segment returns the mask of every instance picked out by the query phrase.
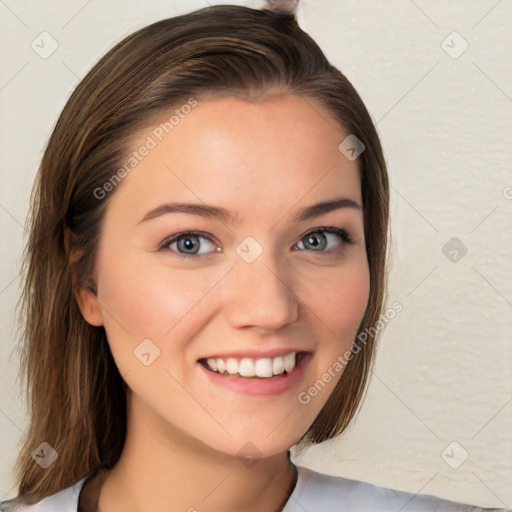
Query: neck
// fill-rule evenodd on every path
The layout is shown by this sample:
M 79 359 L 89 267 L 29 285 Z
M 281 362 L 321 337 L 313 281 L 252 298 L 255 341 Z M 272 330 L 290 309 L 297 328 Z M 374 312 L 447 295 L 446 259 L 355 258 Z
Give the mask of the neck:
M 219 452 L 190 438 L 183 432 L 174 430 L 167 425 L 161 428 L 149 427 L 142 417 L 128 413 L 127 434 L 120 460 L 102 479 L 103 484 L 98 499 L 98 509 L 119 512 L 129 510 L 136 512 L 166 512 L 170 509 L 192 512 L 212 512 L 221 510 L 225 512 L 278 512 L 282 510 L 296 484 L 297 470 L 291 462 L 287 451 L 273 456 L 250 460 Z

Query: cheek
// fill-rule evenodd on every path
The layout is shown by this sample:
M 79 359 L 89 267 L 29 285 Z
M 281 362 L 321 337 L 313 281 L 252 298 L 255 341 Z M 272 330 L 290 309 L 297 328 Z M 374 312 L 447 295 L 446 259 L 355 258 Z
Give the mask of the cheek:
M 312 297 L 311 308 L 317 318 L 314 320 L 318 327 L 317 333 L 319 342 L 314 373 L 314 379 L 319 379 L 328 369 L 333 374 L 326 385 L 326 393 L 322 393 L 322 399 L 316 400 L 315 405 L 317 412 L 326 400 L 344 371 L 347 362 L 344 354 L 351 350 L 359 327 L 365 313 L 368 303 L 370 287 L 369 268 L 365 261 L 361 260 L 355 264 L 346 266 L 337 273 L 333 273 L 323 286 L 317 286 L 316 293 Z
M 177 271 L 162 263 L 149 265 L 147 261 L 136 254 L 131 255 L 125 252 L 122 257 L 99 260 L 98 269 L 98 281 L 102 284 L 98 288 L 98 298 L 103 310 L 104 325 L 113 356 L 122 374 L 126 373 L 134 367 L 138 369 L 139 363 L 133 356 L 146 345 L 157 354 L 153 367 L 162 367 L 171 366 L 178 369 L 185 367 L 184 363 L 187 356 L 186 348 L 187 340 L 197 333 L 208 315 L 204 309 L 211 290 L 224 274 L 221 270 L 195 271 Z M 150 344 L 141 345 L 148 338 L 156 348 Z
M 345 370 L 348 361 L 348 357 L 367 307 L 370 289 L 369 269 L 367 265 L 362 264 L 345 268 L 338 274 L 333 273 L 324 285 L 316 287 L 316 293 L 310 294 L 311 300 L 312 320 L 318 327 L 317 334 L 319 343 L 311 373 L 306 384 L 300 391 L 297 398 L 299 403 L 304 406 L 311 421 L 319 414 Z
M 134 338 L 155 336 L 162 337 L 182 319 L 189 314 L 194 307 L 208 292 L 218 276 L 203 275 L 199 272 L 177 272 L 172 269 L 166 268 L 164 264 L 156 264 L 148 265 L 147 261 L 136 257 L 131 258 L 125 257 L 114 265 L 108 264 L 101 268 L 99 295 L 99 299 L 112 318 L 109 323 L 118 321 Z
M 363 263 L 345 268 L 343 272 L 333 273 L 319 285 L 309 289 L 306 296 L 310 297 L 308 304 L 312 311 L 325 326 L 331 334 L 335 334 L 336 338 L 330 336 L 334 341 L 338 340 L 351 344 L 356 334 L 367 307 L 370 289 L 370 282 L 368 265 Z

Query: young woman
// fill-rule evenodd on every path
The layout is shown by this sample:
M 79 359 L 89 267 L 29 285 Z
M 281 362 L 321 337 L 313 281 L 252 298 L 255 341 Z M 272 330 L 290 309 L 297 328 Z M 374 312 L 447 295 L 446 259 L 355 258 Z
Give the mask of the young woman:
M 342 434 L 353 417 L 365 389 L 375 350 L 375 329 L 384 303 L 389 192 L 386 168 L 379 140 L 366 108 L 350 82 L 328 62 L 316 43 L 299 28 L 292 12 L 218 5 L 156 23 L 133 33 L 105 55 L 77 87 L 58 120 L 43 157 L 32 200 L 20 314 L 24 324 L 22 365 L 30 398 L 31 420 L 17 464 L 19 497 L 2 503 L 0 510 L 83 512 L 206 512 L 478 510 L 470 506 L 382 488 L 358 481 L 326 476 L 292 464 L 289 448 L 316 444 Z

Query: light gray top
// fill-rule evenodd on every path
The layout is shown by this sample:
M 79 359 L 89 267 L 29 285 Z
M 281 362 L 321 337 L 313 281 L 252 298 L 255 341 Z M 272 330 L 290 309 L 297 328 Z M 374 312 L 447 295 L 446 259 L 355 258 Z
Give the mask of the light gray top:
M 359 481 L 322 474 L 297 465 L 298 477 L 295 488 L 282 512 L 439 512 L 512 512 L 506 509 L 484 509 L 476 506 L 449 501 L 431 496 L 410 493 L 383 488 Z M 77 512 L 78 500 L 81 488 L 90 475 L 86 475 L 82 480 L 58 493 L 48 497 L 33 505 L 26 506 L 18 505 L 16 499 L 0 502 L 0 511 L 9 512 Z

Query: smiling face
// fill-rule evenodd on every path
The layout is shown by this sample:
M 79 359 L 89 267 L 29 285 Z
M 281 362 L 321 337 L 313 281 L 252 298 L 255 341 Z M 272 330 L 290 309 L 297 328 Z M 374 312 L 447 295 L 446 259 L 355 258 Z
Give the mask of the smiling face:
M 96 297 L 83 289 L 77 298 L 84 318 L 93 325 L 103 325 L 117 366 L 130 390 L 130 413 L 138 416 L 146 430 L 139 435 L 161 442 L 171 435 L 236 456 L 251 442 L 263 457 L 284 452 L 305 433 L 327 400 L 342 372 L 337 358 L 350 349 L 367 306 L 369 294 L 369 271 L 365 245 L 359 174 L 356 161 L 349 161 L 337 148 L 346 136 L 319 103 L 288 94 L 253 102 L 233 98 L 198 100 L 198 105 L 159 141 L 151 132 L 160 122 L 138 134 L 133 143 L 134 152 L 146 143 L 149 134 L 157 143 L 109 196 L 109 204 L 103 222 L 95 263 Z M 299 394 L 322 380 L 321 391 L 306 404 L 300 403 Z M 267 374 L 274 369 L 275 378 L 214 373 L 210 368 L 222 370 L 222 360 L 231 372 Z M 339 201 L 330 207 L 310 209 L 314 204 Z M 175 204 L 196 204 L 197 208 L 179 206 Z

